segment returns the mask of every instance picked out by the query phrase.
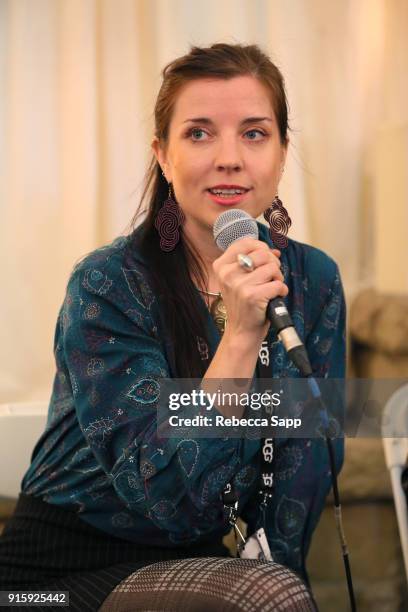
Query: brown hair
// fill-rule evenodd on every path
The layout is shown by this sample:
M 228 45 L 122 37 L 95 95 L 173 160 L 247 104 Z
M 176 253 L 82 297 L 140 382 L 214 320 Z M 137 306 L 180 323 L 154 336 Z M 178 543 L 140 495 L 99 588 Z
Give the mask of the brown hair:
M 203 286 L 208 286 L 200 257 L 181 230 L 179 243 L 172 252 L 162 252 L 159 245 L 159 238 L 154 223 L 157 214 L 168 194 L 168 184 L 154 155 L 153 154 L 145 176 L 144 188 L 139 207 L 130 224 L 134 228 L 140 215 L 147 213 L 143 222 L 140 247 L 148 262 L 155 293 L 160 297 L 165 325 L 174 347 L 178 377 L 202 377 L 207 367 L 201 359 L 197 347 L 197 338 L 206 338 L 205 325 L 205 312 L 201 307 L 202 303 L 189 273 Z M 270 95 L 279 130 L 281 143 L 287 144 L 288 120 L 288 111 L 283 77 L 279 70 L 257 45 L 247 45 L 218 43 L 206 48 L 192 47 L 189 53 L 167 64 L 163 70 L 163 80 L 154 109 L 155 135 L 165 149 L 167 143 L 170 124 L 176 100 L 183 85 L 194 80 L 205 78 L 229 79 L 234 77 L 249 75 L 256 77 L 266 88 Z M 148 198 L 148 209 L 141 207 Z

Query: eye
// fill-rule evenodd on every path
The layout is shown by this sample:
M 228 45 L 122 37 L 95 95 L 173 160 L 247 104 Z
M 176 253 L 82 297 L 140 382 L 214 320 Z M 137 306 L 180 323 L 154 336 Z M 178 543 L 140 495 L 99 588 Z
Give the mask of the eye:
M 252 134 L 259 134 L 262 136 L 266 136 L 266 133 L 261 130 L 257 129 L 253 129 L 246 132 L 245 135 Z M 249 140 L 256 140 L 256 138 L 254 137 L 250 137 Z
M 198 132 L 198 135 L 206 134 L 206 132 L 201 128 L 192 128 L 192 129 L 188 131 L 187 136 L 191 138 L 192 137 L 193 137 L 192 140 L 195 141 L 200 141 L 204 139 L 196 136 Z

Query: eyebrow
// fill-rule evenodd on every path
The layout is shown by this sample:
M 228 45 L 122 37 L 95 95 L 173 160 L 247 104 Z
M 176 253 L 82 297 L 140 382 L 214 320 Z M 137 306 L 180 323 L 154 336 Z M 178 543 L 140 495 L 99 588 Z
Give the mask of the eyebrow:
M 245 125 L 258 122 L 264 121 L 268 121 L 273 122 L 273 119 L 269 117 L 249 117 L 241 121 L 240 125 Z M 204 117 L 197 117 L 193 118 L 189 118 L 182 122 L 184 123 L 189 122 L 195 122 L 203 123 L 209 125 L 214 125 L 214 123 L 210 118 Z

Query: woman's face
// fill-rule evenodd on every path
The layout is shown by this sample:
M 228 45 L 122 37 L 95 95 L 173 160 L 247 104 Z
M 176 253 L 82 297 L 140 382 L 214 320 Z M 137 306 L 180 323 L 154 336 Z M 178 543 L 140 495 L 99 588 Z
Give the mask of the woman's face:
M 216 218 L 229 207 L 245 210 L 255 219 L 270 206 L 276 194 L 286 156 L 287 146 L 281 144 L 277 122 L 266 88 L 253 76 L 240 76 L 229 79 L 199 79 L 186 84 L 178 95 L 170 123 L 167 147 L 163 149 L 155 138 L 152 147 L 167 180 L 172 183 L 176 199 L 186 215 L 185 229 L 192 237 L 196 231 L 211 231 Z M 244 189 L 244 193 L 224 196 L 210 193 L 210 189 L 220 190 L 225 189 Z

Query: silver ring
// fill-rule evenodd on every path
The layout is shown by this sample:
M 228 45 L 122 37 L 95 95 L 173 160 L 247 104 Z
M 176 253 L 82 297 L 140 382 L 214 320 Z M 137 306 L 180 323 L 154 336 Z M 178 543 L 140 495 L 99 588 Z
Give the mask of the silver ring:
M 249 255 L 241 254 L 241 253 L 237 255 L 237 259 L 240 266 L 247 272 L 251 272 L 255 269 L 254 264 L 252 259 Z

